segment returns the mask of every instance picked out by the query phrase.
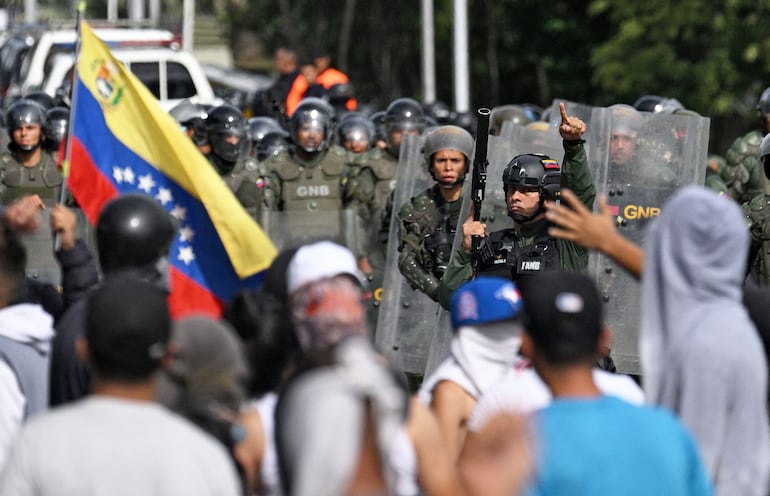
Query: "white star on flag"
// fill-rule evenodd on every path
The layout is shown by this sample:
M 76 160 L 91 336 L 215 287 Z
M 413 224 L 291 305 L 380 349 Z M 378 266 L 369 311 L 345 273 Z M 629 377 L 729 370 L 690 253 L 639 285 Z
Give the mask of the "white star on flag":
M 193 238 L 195 235 L 195 231 L 193 230 L 188 226 L 183 226 L 179 231 L 180 240 L 183 242 L 191 242 Z
M 174 217 L 180 221 L 184 221 L 186 216 L 186 209 L 180 206 L 176 205 L 174 207 L 170 213 L 170 215 Z
M 152 189 L 156 184 L 153 180 L 151 175 L 149 174 L 143 176 L 139 176 L 139 181 L 138 188 L 146 193 L 150 194 Z
M 189 265 L 196 258 L 193 252 L 192 247 L 180 247 L 179 252 L 178 259 L 182 261 L 185 265 Z
M 135 175 L 133 171 L 130 167 L 126 167 L 123 171 L 123 175 L 124 181 L 130 184 L 134 184 L 135 179 Z
M 161 204 L 165 206 L 168 202 L 173 202 L 173 198 L 170 189 L 166 188 L 159 188 L 159 193 L 155 197 Z
M 113 167 L 113 176 L 117 183 L 120 184 L 123 182 L 123 170 L 118 167 Z

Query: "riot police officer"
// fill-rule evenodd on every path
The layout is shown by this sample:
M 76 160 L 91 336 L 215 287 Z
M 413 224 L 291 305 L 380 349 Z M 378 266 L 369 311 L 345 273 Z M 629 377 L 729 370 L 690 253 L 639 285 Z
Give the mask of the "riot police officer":
M 564 168 L 556 161 L 545 155 L 529 153 L 515 156 L 507 165 L 502 176 L 508 215 L 514 222 L 513 227 L 487 234 L 485 225 L 469 217 L 462 226 L 463 246 L 455 254 L 440 281 L 439 296 L 442 306 L 447 308 L 453 291 L 464 282 L 474 277 L 473 263 L 475 257 L 477 273 L 501 275 L 515 281 L 528 274 L 534 274 L 551 269 L 580 270 L 587 268 L 588 254 L 586 250 L 568 241 L 556 240 L 548 235 L 549 224 L 545 217 L 545 204 L 557 199 L 562 186 L 570 188 L 588 208 L 592 208 L 596 193 L 589 169 L 581 135 L 585 132 L 585 123 L 577 117 L 567 115 L 564 105 L 560 103 L 561 119 L 560 130 L 565 151 Z M 474 254 L 472 247 L 472 236 L 482 236 L 479 248 Z
M 356 168 L 346 187 L 345 196 L 347 204 L 357 212 L 357 218 L 360 226 L 356 231 L 359 235 L 356 246 L 351 248 L 358 258 L 360 269 L 366 273 L 377 273 L 383 268 L 385 260 L 385 250 L 390 229 L 390 222 L 392 210 L 392 194 L 395 186 L 401 142 L 404 134 L 421 135 L 426 126 L 426 118 L 419 103 L 409 98 L 399 98 L 390 103 L 382 118 L 382 130 L 385 140 L 385 148 L 377 146 L 355 159 Z
M 759 160 L 761 154 L 760 145 L 763 138 L 770 130 L 770 86 L 762 92 L 756 106 L 759 116 L 759 127 L 736 139 L 726 152 L 725 156 L 727 171 L 720 174 L 723 178 L 727 178 L 728 195 L 740 204 L 751 201 L 764 191 L 764 182 L 762 165 Z
M 2 167 L 2 184 L 0 188 L 0 199 L 5 206 L 14 200 L 24 195 L 38 194 L 49 207 L 58 197 L 58 192 L 62 182 L 62 177 L 51 154 L 43 151 L 45 115 L 42 107 L 35 102 L 22 99 L 11 105 L 6 114 L 6 119 L 10 141 L 8 146 L 9 151 L 0 154 L 0 167 Z
M 676 183 L 678 180 L 674 171 L 659 161 L 650 159 L 655 143 L 645 143 L 649 149 L 641 149 L 642 143 L 640 137 L 643 125 L 643 119 L 636 109 L 628 105 L 617 104 L 610 107 L 612 114 L 612 120 L 609 143 L 608 183 L 614 188 L 623 188 L 629 185 L 640 187 L 654 187 Z
M 364 114 L 357 112 L 352 112 L 345 115 L 341 120 L 337 129 L 338 137 L 338 144 L 355 157 L 369 150 L 375 138 L 375 133 L 374 124 Z
M 475 142 L 469 132 L 452 125 L 439 127 L 427 133 L 423 150 L 425 164 L 436 184 L 420 194 L 412 198 L 399 209 L 397 216 L 399 223 L 399 269 L 412 287 L 425 293 L 434 300 L 438 300 L 438 283 L 447 267 L 462 205 L 461 198 L 462 185 L 468 172 Z
M 347 154 L 343 148 L 331 144 L 336 124 L 334 110 L 327 102 L 318 98 L 310 97 L 302 100 L 290 118 L 289 129 L 291 145 L 288 150 L 278 152 L 259 165 L 262 176 L 257 180 L 262 187 L 262 208 L 268 214 L 261 219 L 263 226 L 278 244 L 306 241 L 325 236 L 344 243 L 349 225 L 343 226 L 342 220 L 343 200 L 343 188 L 348 176 L 349 168 Z
M 66 136 L 69 123 L 69 112 L 68 108 L 60 106 L 50 108 L 46 113 L 46 119 L 43 129 L 43 133 L 45 137 L 43 146 L 45 150 L 54 153 L 58 152 L 61 143 Z
M 749 257 L 749 265 L 748 282 L 760 286 L 770 286 L 770 194 L 763 193 L 756 196 L 750 201 L 743 204 L 742 209 L 746 217 L 751 236 L 751 247 Z M 770 179 L 770 133 L 761 140 L 758 156 L 765 177 Z
M 249 151 L 250 156 L 260 162 L 273 154 L 275 145 L 284 144 L 283 148 L 288 147 L 288 133 L 281 126 L 277 120 L 271 117 L 261 116 L 251 117 L 247 122 L 247 133 L 250 144 Z
M 218 173 L 223 177 L 233 172 L 241 159 L 247 142 L 246 138 L 247 128 L 246 120 L 241 111 L 229 104 L 223 104 L 212 109 L 208 114 L 205 120 L 208 141 L 211 146 L 211 151 L 208 156 L 209 161 Z
M 258 207 L 260 199 L 257 182 L 259 176 L 256 160 L 246 156 L 245 150 L 248 143 L 246 120 L 240 110 L 228 104 L 223 104 L 209 111 L 205 121 L 207 136 L 207 141 L 211 148 L 208 158 L 210 162 L 248 213 L 256 220 Z

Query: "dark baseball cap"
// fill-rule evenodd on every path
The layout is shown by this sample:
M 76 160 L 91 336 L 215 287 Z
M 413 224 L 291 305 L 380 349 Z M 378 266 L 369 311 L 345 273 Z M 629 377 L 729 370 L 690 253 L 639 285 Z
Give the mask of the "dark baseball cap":
M 148 377 L 160 367 L 160 360 L 165 355 L 171 331 L 171 325 L 166 291 L 156 285 L 130 274 L 120 274 L 105 278 L 104 282 L 89 295 L 85 315 L 85 335 L 88 345 L 91 364 L 102 377 L 114 379 L 140 380 Z
M 596 285 L 591 278 L 583 274 L 571 272 L 548 271 L 531 278 L 522 290 L 525 313 L 525 327 L 537 349 L 552 361 L 562 363 L 573 362 L 595 357 L 599 340 L 602 330 L 602 305 Z

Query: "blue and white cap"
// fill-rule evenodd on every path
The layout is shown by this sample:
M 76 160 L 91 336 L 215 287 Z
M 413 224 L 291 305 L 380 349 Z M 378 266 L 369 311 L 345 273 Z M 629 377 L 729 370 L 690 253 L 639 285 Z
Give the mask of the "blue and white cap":
M 481 276 L 464 284 L 453 293 L 450 306 L 452 326 L 456 329 L 462 326 L 483 324 L 520 318 L 523 307 L 521 295 L 516 285 L 509 280 L 497 277 L 485 277 Z

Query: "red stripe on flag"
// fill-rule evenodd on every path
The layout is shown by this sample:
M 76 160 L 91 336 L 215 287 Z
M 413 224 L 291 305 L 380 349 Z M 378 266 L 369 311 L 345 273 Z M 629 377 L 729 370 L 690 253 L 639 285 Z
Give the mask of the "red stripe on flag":
M 94 163 L 90 155 L 77 139 L 73 137 L 71 142 L 70 173 L 67 179 L 67 184 L 75 199 L 91 223 L 95 225 L 102 207 L 106 202 L 119 195 L 116 188 L 102 173 Z
M 168 301 L 172 318 L 177 319 L 193 314 L 198 315 L 206 315 L 216 318 L 220 318 L 223 307 L 223 303 L 211 293 L 171 265 L 170 270 L 170 279 L 171 291 Z

